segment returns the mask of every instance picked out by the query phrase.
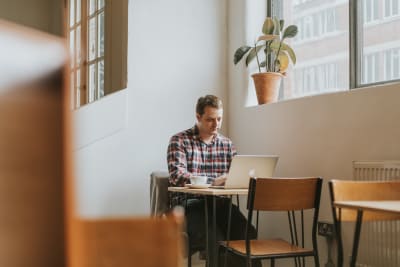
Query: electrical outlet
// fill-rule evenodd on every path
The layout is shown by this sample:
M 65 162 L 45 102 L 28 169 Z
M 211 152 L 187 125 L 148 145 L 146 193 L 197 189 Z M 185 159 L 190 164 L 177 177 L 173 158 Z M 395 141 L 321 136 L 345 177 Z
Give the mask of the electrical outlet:
M 334 224 L 330 222 L 320 221 L 318 223 L 318 234 L 322 236 L 331 237 L 335 236 L 334 235 Z

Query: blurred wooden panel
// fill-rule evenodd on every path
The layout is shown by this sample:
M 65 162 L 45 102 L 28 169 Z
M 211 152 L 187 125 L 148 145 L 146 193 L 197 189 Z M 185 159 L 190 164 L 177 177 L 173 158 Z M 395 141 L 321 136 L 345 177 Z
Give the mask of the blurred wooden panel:
M 0 266 L 12 267 L 17 266 L 63 266 L 64 260 L 63 244 L 64 240 L 63 227 L 64 227 L 62 156 L 62 104 L 61 89 L 53 86 L 30 85 L 9 90 L 1 95 L 0 100 Z
M 77 220 L 75 230 L 73 234 L 75 242 L 72 246 L 74 251 L 71 263 L 75 267 L 130 267 L 134 266 L 147 267 L 177 267 L 182 266 L 183 257 L 182 252 L 182 225 L 173 218 L 122 218 L 116 219 Z
M 0 47 L 2 62 L 2 69 L 0 77 L 0 266 L 9 267 L 65 267 L 64 203 L 63 164 L 64 153 L 63 84 L 63 70 L 66 59 L 65 53 L 58 53 L 65 46 L 62 40 L 39 32 L 2 21 L 0 21 Z M 31 57 L 23 57 L 24 53 Z

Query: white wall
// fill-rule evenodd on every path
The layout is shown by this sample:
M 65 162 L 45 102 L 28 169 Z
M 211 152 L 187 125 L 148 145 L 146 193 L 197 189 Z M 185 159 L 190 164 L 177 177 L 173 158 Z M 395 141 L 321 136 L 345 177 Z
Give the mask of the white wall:
M 146 214 L 149 212 L 149 175 L 153 170 L 166 169 L 166 151 L 169 138 L 174 133 L 193 126 L 195 121 L 194 106 L 198 97 L 210 93 L 218 95 L 227 101 L 226 82 L 226 50 L 227 42 L 226 19 L 226 1 L 202 0 L 129 0 L 128 49 L 128 89 L 115 93 L 76 111 L 76 126 L 77 192 L 79 213 L 85 216 L 96 216 Z
M 320 176 L 324 178 L 321 204 L 320 219 L 332 221 L 331 216 L 327 183 L 331 179 L 352 179 L 352 160 L 400 160 L 400 125 L 398 121 L 400 117 L 400 84 L 395 84 L 332 94 L 328 94 L 291 100 L 260 106 L 246 107 L 247 103 L 249 76 L 243 66 L 235 66 L 228 64 L 230 101 L 229 112 L 230 112 L 229 133 L 241 154 L 276 154 L 280 156 L 276 172 L 276 176 L 296 177 L 301 176 Z M 245 18 L 242 14 L 244 9 L 241 2 L 234 2 L 229 9 L 230 40 L 229 47 L 229 55 L 233 55 L 235 49 L 245 42 L 246 36 L 242 26 L 246 23 Z M 272 225 L 279 225 L 263 235 L 270 235 L 287 232 L 283 226 L 286 222 L 286 218 L 282 218 L 282 223 L 278 220 Z M 321 263 L 326 263 L 326 249 L 325 242 L 320 238 L 320 251 Z

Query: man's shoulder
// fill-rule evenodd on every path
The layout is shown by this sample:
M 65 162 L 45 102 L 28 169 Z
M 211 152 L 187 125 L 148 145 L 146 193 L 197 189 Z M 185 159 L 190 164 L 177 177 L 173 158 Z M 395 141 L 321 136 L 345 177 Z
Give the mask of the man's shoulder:
M 194 134 L 194 130 L 193 127 L 182 131 L 175 134 L 171 137 L 171 140 L 178 140 L 185 139 L 189 139 L 193 138 Z

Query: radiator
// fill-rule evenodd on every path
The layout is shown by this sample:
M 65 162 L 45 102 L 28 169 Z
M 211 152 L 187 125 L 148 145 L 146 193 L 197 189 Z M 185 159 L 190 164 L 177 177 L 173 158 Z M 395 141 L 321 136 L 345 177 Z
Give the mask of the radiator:
M 357 260 L 357 266 L 362 267 L 400 267 L 400 221 L 383 221 L 381 222 L 364 222 L 362 226 L 362 234 L 361 234 Z M 392 180 L 400 180 L 400 161 L 353 161 L 353 175 L 355 180 L 375 180 L 379 181 Z

